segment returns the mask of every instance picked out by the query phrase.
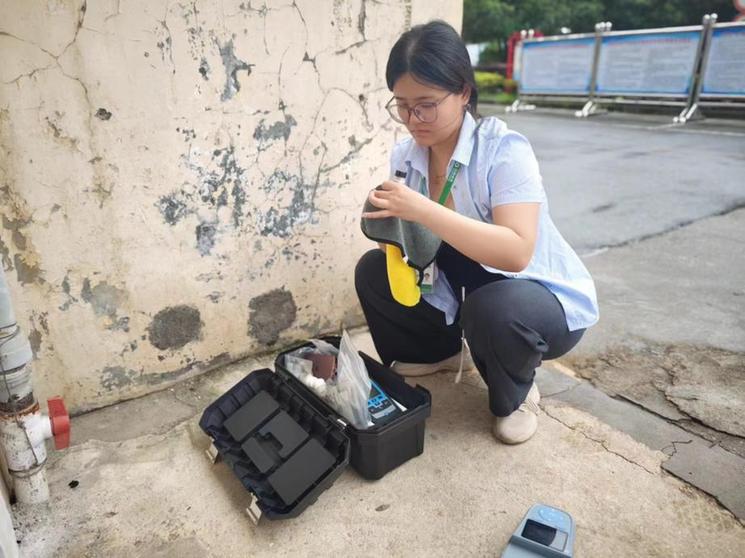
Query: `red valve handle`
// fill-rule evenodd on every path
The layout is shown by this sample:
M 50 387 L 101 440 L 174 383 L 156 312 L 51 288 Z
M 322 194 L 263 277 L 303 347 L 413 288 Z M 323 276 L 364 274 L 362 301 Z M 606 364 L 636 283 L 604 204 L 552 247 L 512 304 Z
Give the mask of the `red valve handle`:
M 55 443 L 55 449 L 60 450 L 69 447 L 70 439 L 70 420 L 69 415 L 65 407 L 63 400 L 59 395 L 48 399 L 48 412 Z

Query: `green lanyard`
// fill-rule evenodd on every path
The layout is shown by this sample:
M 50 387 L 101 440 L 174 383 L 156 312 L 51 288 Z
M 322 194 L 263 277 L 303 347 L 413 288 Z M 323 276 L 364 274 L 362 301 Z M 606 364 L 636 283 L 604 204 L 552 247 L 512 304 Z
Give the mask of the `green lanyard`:
M 454 161 L 438 201 L 439 204 L 444 205 L 447 200 L 462 164 L 458 161 Z M 421 189 L 423 193 L 426 192 L 426 181 L 423 175 L 421 182 Z

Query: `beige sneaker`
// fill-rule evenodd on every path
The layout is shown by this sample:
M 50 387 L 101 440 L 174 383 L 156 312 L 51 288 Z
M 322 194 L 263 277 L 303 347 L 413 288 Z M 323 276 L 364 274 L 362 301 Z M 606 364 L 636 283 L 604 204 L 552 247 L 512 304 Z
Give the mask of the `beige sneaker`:
M 451 357 L 435 363 L 410 363 L 395 361 L 390 367 L 401 376 L 408 377 L 415 377 L 424 376 L 440 372 L 458 372 L 460 367 L 461 351 Z M 468 350 L 466 350 L 463 367 L 464 371 L 470 369 L 475 366 Z
M 539 405 L 540 395 L 536 384 L 534 382 L 523 404 L 516 410 L 507 417 L 496 417 L 494 421 L 493 430 L 494 436 L 500 441 L 507 444 L 517 444 L 525 442 L 533 436 L 537 429 L 538 421 L 537 416 L 540 411 Z

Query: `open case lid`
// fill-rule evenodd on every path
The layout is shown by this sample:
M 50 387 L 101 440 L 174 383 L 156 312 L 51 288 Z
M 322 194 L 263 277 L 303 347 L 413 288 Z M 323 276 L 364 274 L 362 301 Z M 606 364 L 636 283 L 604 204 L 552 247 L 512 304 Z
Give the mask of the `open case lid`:
M 230 467 L 246 489 L 256 496 L 259 508 L 268 518 L 288 518 L 297 516 L 336 480 L 350 462 L 350 441 L 344 430 L 344 425 L 326 414 L 299 393 L 284 379 L 267 368 L 252 372 L 206 408 L 200 420 L 199 426 L 211 438 L 219 454 Z

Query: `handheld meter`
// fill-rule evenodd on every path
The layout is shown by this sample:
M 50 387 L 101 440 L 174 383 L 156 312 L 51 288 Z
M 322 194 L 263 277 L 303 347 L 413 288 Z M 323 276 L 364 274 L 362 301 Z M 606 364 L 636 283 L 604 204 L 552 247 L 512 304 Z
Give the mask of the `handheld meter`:
M 533 558 L 537 557 L 556 558 L 572 558 L 573 550 L 575 535 L 575 526 L 574 521 L 570 515 L 562 510 L 541 504 L 532 506 L 511 537 L 508 545 L 501 558 Z
M 376 382 L 371 380 L 371 388 L 368 403 L 368 408 L 371 414 L 371 419 L 376 426 L 380 426 L 389 422 L 402 414 L 402 412 Z

